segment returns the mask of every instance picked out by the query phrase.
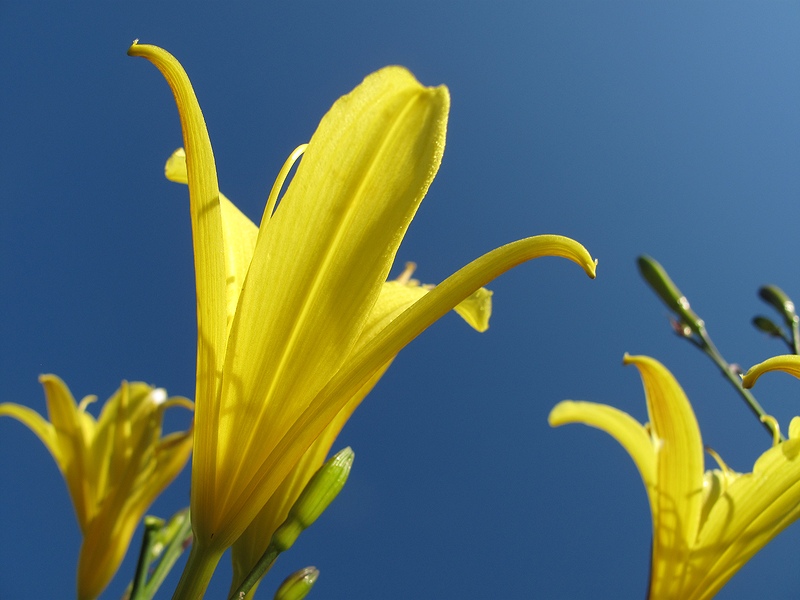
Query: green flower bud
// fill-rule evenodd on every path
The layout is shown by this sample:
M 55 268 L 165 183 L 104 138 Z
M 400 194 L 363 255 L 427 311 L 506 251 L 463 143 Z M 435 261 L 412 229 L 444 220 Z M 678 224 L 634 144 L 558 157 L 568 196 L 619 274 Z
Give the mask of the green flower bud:
M 670 310 L 678 316 L 681 323 L 689 327 L 692 331 L 699 333 L 704 330 L 704 322 L 691 308 L 687 299 L 680 291 L 660 264 L 649 256 L 643 255 L 637 258 L 638 267 L 641 275 L 646 282 Z
M 784 338 L 784 334 L 783 330 L 767 317 L 761 316 L 757 316 L 752 319 L 752 322 L 755 328 L 773 337 L 777 337 Z
M 312 566 L 310 566 L 296 572 L 286 578 L 278 589 L 273 600 L 301 600 L 306 597 L 315 583 L 319 575 L 319 570 Z
M 778 287 L 773 285 L 768 285 L 760 288 L 758 293 L 762 300 L 774 307 L 782 316 L 787 326 L 791 327 L 798 319 L 793 301 Z
M 311 478 L 290 510 L 287 519 L 274 533 L 271 542 L 279 552 L 283 552 L 293 545 L 300 533 L 312 524 L 324 511 L 343 488 L 351 469 L 355 453 L 348 447 L 340 451 L 325 463 Z
M 144 526 L 149 529 L 157 530 L 162 528 L 166 523 L 164 519 L 155 516 L 149 515 L 144 516 Z

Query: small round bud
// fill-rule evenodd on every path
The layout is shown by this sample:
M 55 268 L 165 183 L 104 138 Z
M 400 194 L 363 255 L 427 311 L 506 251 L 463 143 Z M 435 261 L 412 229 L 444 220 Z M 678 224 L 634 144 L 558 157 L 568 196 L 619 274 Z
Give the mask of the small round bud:
M 762 316 L 757 316 L 752 319 L 752 323 L 756 329 L 772 337 L 778 337 L 783 338 L 784 334 L 780 327 L 776 325 L 773 321 L 766 317 Z
M 319 576 L 319 570 L 311 565 L 292 574 L 284 580 L 274 596 L 274 600 L 301 600 L 308 595 Z

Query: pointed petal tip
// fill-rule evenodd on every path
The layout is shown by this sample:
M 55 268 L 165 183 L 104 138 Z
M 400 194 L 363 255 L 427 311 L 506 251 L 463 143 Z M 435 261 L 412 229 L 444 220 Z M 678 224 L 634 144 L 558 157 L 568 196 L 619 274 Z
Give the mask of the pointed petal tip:
M 598 260 L 593 258 L 586 248 L 582 244 L 571 238 L 554 234 L 543 234 L 526 239 L 531 241 L 535 240 L 538 248 L 536 256 L 555 256 L 567 259 L 579 265 L 591 279 L 595 279 Z
M 632 355 L 626 352 L 625 352 L 623 356 L 623 365 L 653 365 L 661 367 L 664 366 L 658 361 L 648 356 L 642 355 Z
M 136 40 L 135 38 L 126 52 L 128 56 L 137 56 L 137 46 L 140 46 L 138 37 Z
M 576 261 L 584 270 L 591 280 L 596 278 L 596 272 L 598 263 L 598 259 L 592 258 L 589 253 L 582 245 L 578 244 L 583 251 L 579 253 L 579 261 Z
M 593 258 L 586 248 L 581 244 L 573 239 L 560 236 L 552 236 L 555 238 L 561 238 L 565 252 L 566 253 L 554 252 L 554 256 L 560 256 L 571 260 L 583 268 L 585 272 L 591 279 L 595 279 L 598 260 Z
M 160 48 L 152 45 L 146 44 L 140 44 L 138 38 L 133 40 L 131 45 L 127 51 L 127 55 L 132 57 L 153 55 L 152 54 L 154 50 L 164 52 L 166 52 Z
M 594 259 L 592 264 L 591 267 L 591 271 L 586 273 L 590 276 L 589 277 L 593 279 L 596 278 L 596 269 L 599 261 L 598 259 Z
M 165 163 L 164 172 L 166 179 L 173 182 L 184 184 L 188 184 L 188 175 L 187 171 L 185 150 L 182 147 L 175 150 Z

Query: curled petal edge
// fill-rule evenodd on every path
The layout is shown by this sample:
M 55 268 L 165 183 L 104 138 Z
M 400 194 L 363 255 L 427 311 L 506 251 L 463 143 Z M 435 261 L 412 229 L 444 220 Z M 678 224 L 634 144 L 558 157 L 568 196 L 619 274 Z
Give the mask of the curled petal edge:
M 779 370 L 790 374 L 797 378 L 800 378 L 800 356 L 792 355 L 783 355 L 770 358 L 750 368 L 744 376 L 742 383 L 745 388 L 751 388 L 762 374 L 767 372 Z

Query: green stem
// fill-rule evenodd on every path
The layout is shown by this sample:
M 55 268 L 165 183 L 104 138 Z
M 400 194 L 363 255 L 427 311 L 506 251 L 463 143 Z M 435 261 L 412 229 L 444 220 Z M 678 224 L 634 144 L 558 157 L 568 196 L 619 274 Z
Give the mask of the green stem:
M 791 328 L 792 330 L 792 350 L 795 355 L 800 355 L 800 319 L 793 319 Z
M 275 561 L 280 553 L 275 544 L 271 542 L 267 549 L 242 583 L 236 591 L 229 596 L 229 600 L 243 600 L 247 594 L 259 581 L 269 569 Z
M 734 371 L 729 363 L 724 359 L 715 346 L 706 332 L 705 328 L 701 328 L 698 334 L 700 340 L 697 344 L 700 349 L 715 363 L 722 373 L 728 380 L 742 397 L 752 412 L 757 417 L 771 437 L 774 435 L 773 429 L 770 425 L 764 418 L 767 414 L 759 403 L 749 390 L 745 389 L 742 385 L 741 378 Z M 780 434 L 780 441 L 785 441 L 784 437 Z
M 224 550 L 203 548 L 194 541 L 188 559 L 177 588 L 173 596 L 173 600 L 202 600 L 204 594 Z
M 178 559 L 183 553 L 191 541 L 192 532 L 190 514 L 187 509 L 173 517 L 183 519 L 178 529 L 168 544 L 145 589 L 145 600 L 151 600 Z
M 146 595 L 146 590 L 147 576 L 152 558 L 152 548 L 155 536 L 161 527 L 161 523 L 156 523 L 145 521 L 145 525 L 142 543 L 134 578 L 129 596 L 130 600 L 149 600 L 149 596 Z

